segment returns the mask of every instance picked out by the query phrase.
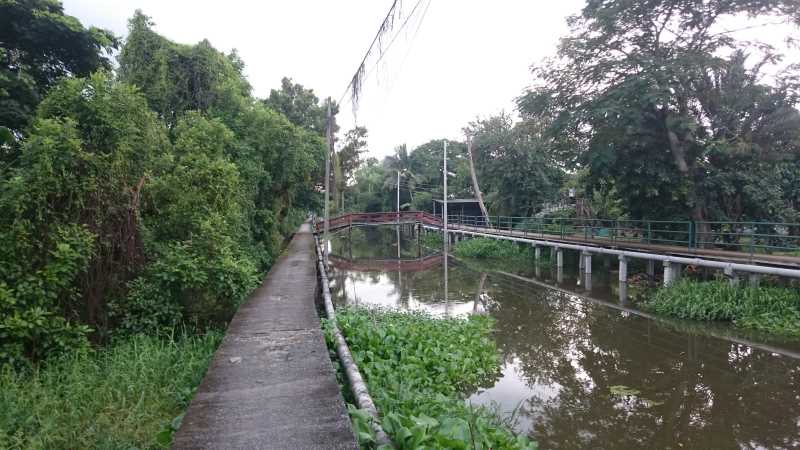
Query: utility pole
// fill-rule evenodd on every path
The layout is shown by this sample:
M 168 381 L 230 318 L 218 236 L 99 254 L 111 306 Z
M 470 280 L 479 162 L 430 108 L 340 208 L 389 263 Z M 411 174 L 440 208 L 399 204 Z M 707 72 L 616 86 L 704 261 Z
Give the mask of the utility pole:
M 447 151 L 447 143 L 446 139 L 443 143 L 443 235 L 444 233 L 443 240 L 445 244 L 445 256 L 447 255 L 448 245 L 448 220 L 447 197 Z
M 446 139 L 443 143 L 443 239 L 443 247 L 444 259 L 443 263 L 444 273 L 444 290 L 445 318 L 449 317 L 448 284 L 448 264 L 449 242 L 448 230 L 447 193 L 447 143 Z
M 399 226 L 400 218 L 400 172 L 398 169 L 397 174 L 397 187 L 396 200 L 397 220 Z
M 323 253 L 326 266 L 328 262 L 329 223 L 330 181 L 330 173 L 331 169 L 330 160 L 333 147 L 332 122 L 331 97 L 328 98 L 327 113 L 327 124 L 326 137 L 327 145 L 325 163 L 325 180 L 324 187 L 325 191 L 324 210 L 324 222 Z

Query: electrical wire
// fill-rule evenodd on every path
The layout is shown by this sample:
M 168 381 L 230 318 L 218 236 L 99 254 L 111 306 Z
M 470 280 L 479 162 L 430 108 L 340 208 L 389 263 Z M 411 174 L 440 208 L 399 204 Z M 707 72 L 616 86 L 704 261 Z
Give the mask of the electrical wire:
M 396 7 L 399 0 L 395 0 L 392 5 L 376 35 L 358 67 L 359 67 L 350 82 L 345 89 L 339 101 L 339 105 L 344 105 L 347 92 L 351 90 L 358 74 L 362 69 L 372 51 L 375 43 L 379 41 L 381 33 Z M 375 68 L 382 60 L 394 43 L 418 8 L 423 0 L 418 0 L 410 12 L 391 39 L 385 48 L 382 48 L 379 57 L 361 79 L 362 83 L 372 74 Z

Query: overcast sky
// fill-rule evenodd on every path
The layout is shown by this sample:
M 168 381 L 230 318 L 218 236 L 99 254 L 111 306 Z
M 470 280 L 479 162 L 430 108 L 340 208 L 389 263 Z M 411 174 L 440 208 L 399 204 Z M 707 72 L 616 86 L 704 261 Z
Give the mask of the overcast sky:
M 502 111 L 513 112 L 513 101 L 532 80 L 529 66 L 554 52 L 558 38 L 566 33 L 565 16 L 579 12 L 584 0 L 535 1 L 527 0 L 422 0 L 417 11 L 367 80 L 358 112 L 358 124 L 368 127 L 370 152 L 378 157 L 391 153 L 395 146 L 404 143 L 412 147 L 435 138 L 463 139 L 460 129 L 477 116 L 485 116 Z M 266 97 L 285 75 L 314 90 L 319 97 L 340 98 L 391 4 L 391 0 L 314 1 L 310 0 L 275 1 L 91 0 L 64 0 L 66 13 L 77 17 L 87 26 L 91 25 L 109 29 L 123 37 L 127 32 L 127 22 L 137 7 L 154 20 L 156 31 L 174 41 L 191 44 L 206 38 L 218 49 L 227 52 L 235 47 L 246 64 L 246 74 L 257 96 Z M 353 115 L 347 99 L 338 118 L 343 131 L 353 126 Z M 418 0 L 405 0 L 402 5 L 405 15 L 396 26 L 395 31 L 409 14 Z M 418 20 L 429 3 L 422 24 Z

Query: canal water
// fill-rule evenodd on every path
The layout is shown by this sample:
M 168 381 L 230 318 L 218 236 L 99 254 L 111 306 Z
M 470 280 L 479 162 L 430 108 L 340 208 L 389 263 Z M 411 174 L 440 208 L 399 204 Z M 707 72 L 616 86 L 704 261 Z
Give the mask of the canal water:
M 595 260 L 590 282 L 577 276 L 578 256 L 568 254 L 562 274 L 549 266 L 508 267 L 502 263 L 490 265 L 443 256 L 440 250 L 423 247 L 412 231 L 391 227 L 369 227 L 340 232 L 331 239 L 331 289 L 336 303 L 424 310 L 436 315 L 488 314 L 495 319 L 495 339 L 502 358 L 502 368 L 495 381 L 469 396 L 470 402 L 495 408 L 513 424 L 516 430 L 538 441 L 541 449 L 785 449 L 800 447 L 800 343 L 743 333 L 728 326 L 664 320 L 640 315 L 627 298 L 632 288 L 619 287 L 614 260 Z

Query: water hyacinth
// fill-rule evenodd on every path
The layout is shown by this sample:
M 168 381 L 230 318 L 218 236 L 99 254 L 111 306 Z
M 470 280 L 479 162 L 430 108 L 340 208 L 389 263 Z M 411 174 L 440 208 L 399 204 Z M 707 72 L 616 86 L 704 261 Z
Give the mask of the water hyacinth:
M 381 416 L 381 425 L 399 449 L 427 448 L 470 449 L 531 449 L 537 447 L 525 437 L 517 436 L 490 410 L 465 403 L 466 397 L 479 387 L 492 385 L 499 374 L 499 361 L 494 341 L 490 337 L 492 319 L 482 316 L 472 316 L 468 318 L 436 318 L 422 312 L 403 312 L 349 307 L 337 312 L 337 322 L 367 383 Z M 351 414 L 362 448 L 374 448 L 366 415 L 351 407 Z

